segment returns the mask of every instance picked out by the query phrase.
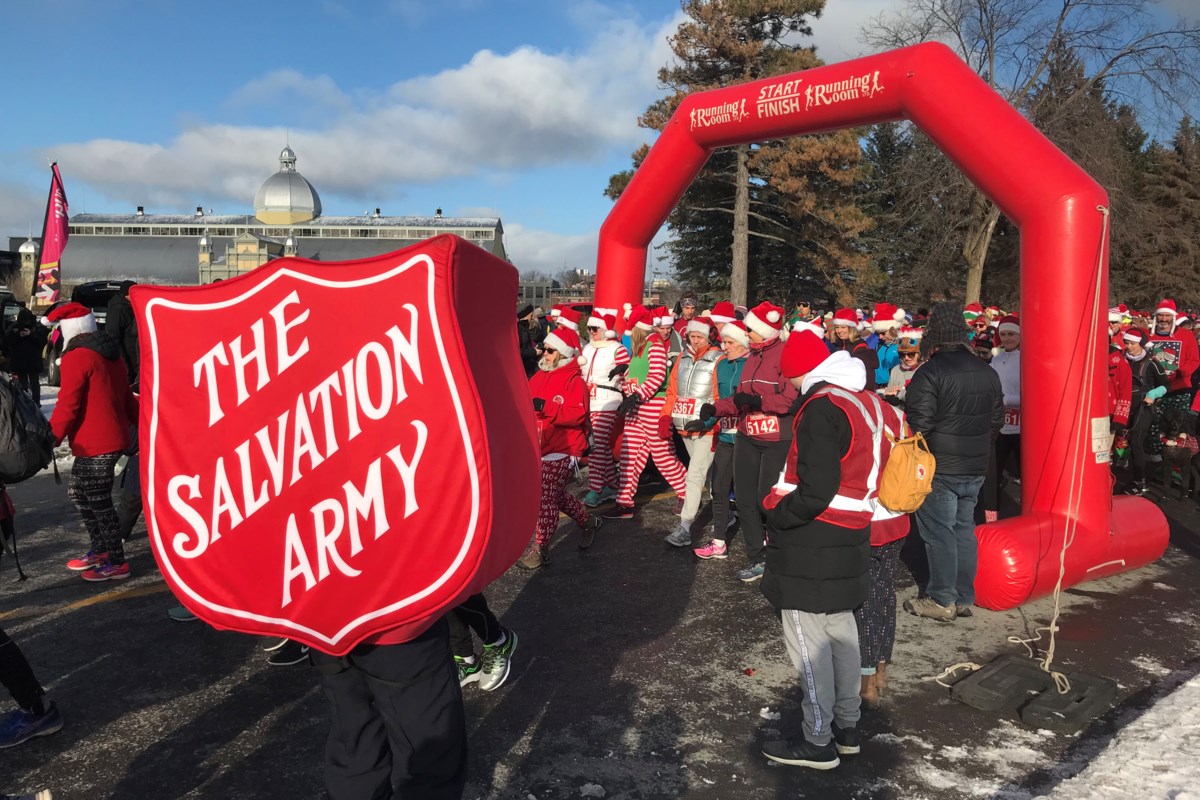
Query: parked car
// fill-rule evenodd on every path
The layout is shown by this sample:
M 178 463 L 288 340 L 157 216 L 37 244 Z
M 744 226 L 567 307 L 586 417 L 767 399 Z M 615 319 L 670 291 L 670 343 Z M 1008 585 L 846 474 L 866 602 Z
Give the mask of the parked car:
M 77 302 L 90 308 L 100 330 L 104 328 L 109 300 L 120 291 L 121 281 L 96 281 L 78 285 L 72 291 L 70 302 Z M 56 324 L 52 330 L 45 349 L 45 370 L 47 385 L 60 386 L 59 360 L 64 346 Z M 45 310 L 47 314 L 56 307 L 68 301 L 61 300 Z

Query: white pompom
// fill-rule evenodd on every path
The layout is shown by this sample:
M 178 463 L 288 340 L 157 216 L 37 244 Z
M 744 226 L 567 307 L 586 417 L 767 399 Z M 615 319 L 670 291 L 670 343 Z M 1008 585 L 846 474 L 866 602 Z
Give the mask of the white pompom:
M 893 319 L 897 321 L 902 321 L 905 319 L 906 313 L 903 309 L 898 309 L 896 313 L 893 315 Z
M 626 316 L 631 312 L 633 308 L 632 304 L 627 302 L 623 306 Z
M 581 354 L 577 359 L 577 363 L 581 366 L 586 366 L 588 362 L 587 358 Z
M 780 322 L 781 317 L 780 312 L 773 310 L 767 312 L 766 317 L 768 321 L 773 324 Z

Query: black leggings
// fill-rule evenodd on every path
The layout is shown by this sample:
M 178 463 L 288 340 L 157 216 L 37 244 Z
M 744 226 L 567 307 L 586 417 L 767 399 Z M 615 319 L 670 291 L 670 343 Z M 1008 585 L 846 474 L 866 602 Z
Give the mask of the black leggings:
M 471 634 L 472 630 L 484 644 L 494 643 L 502 636 L 503 629 L 495 615 L 490 611 L 484 595 L 480 593 L 467 598 L 464 602 L 450 611 L 446 616 L 449 623 L 451 644 L 454 655 L 464 658 L 474 656 L 475 652 Z
M 1133 480 L 1140 483 L 1145 481 L 1146 464 L 1148 451 L 1148 445 L 1147 441 L 1150 430 L 1155 419 L 1155 414 L 1151 407 L 1140 404 L 1133 412 L 1134 420 L 1128 434 L 1128 443 L 1130 456 L 1131 472 Z
M 41 715 L 46 711 L 43 700 L 45 693 L 35 677 L 28 662 L 19 647 L 0 628 L 0 682 L 10 693 L 21 709 Z
M 77 457 L 73 465 L 68 495 L 78 509 L 90 538 L 90 549 L 97 553 L 107 553 L 109 562 L 116 567 L 123 564 L 125 560 L 118 516 L 112 498 L 115 465 L 121 453 L 110 453 L 91 457 Z
M 735 492 L 738 499 L 738 512 L 749 563 L 765 562 L 765 521 L 761 501 L 778 479 L 787 459 L 790 441 L 762 442 L 739 435 L 735 444 L 734 455 L 734 470 Z
M 1015 434 L 999 434 L 995 440 L 987 473 L 980 497 L 980 505 L 984 511 L 998 511 L 1002 473 L 1007 469 L 1014 476 L 1020 477 L 1020 433 Z

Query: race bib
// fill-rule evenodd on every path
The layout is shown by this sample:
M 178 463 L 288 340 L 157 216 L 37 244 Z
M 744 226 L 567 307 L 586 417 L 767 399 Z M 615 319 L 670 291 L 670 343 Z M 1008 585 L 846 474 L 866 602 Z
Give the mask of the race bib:
M 695 399 L 677 399 L 674 404 L 672 411 L 672 415 L 677 416 L 697 416 L 695 405 L 696 403 Z
M 737 425 L 737 417 L 719 417 L 719 429 L 721 433 L 724 433 L 732 431 L 736 431 Z
M 747 416 L 746 421 L 746 429 L 748 434 L 752 436 L 757 436 L 778 435 L 780 431 L 779 426 L 779 420 L 777 416 L 760 413 L 755 413 Z
M 1010 408 L 1006 407 L 1004 411 L 1004 426 L 1020 427 L 1021 413 L 1019 408 Z
M 597 389 L 596 384 L 592 383 L 588 383 L 589 391 L 589 397 L 592 399 L 596 398 L 597 394 Z

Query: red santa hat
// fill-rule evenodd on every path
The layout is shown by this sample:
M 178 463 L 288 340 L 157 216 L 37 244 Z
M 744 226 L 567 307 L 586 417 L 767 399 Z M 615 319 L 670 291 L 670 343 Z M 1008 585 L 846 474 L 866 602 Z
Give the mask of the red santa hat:
M 561 353 L 564 357 L 573 358 L 579 353 L 580 341 L 578 335 L 570 328 L 559 327 L 545 337 L 543 344 L 548 349 L 553 349 Z
M 757 306 L 747 312 L 744 320 L 748 330 L 756 333 L 765 340 L 776 338 L 780 335 L 784 320 L 784 310 L 780 307 L 773 305 L 768 301 L 764 301 Z
M 871 325 L 875 331 L 881 332 L 890 328 L 899 328 L 905 318 L 905 311 L 892 304 L 884 302 L 875 305 Z
M 856 313 L 854 309 L 847 308 L 837 309 L 833 316 L 832 321 L 834 326 L 839 326 L 857 328 L 859 321 Z
M 1145 330 L 1139 327 L 1131 327 L 1123 333 L 1123 339 L 1127 342 L 1138 343 L 1144 347 L 1148 343 L 1149 335 Z
M 650 311 L 643 306 L 639 305 L 630 310 L 627 324 L 630 331 L 636 328 L 648 332 L 653 331 L 653 317 Z
M 568 307 L 563 307 L 557 320 L 559 326 L 568 328 L 578 334 L 580 324 L 582 320 L 582 313 Z
M 670 309 L 665 306 L 659 306 L 653 310 L 652 314 L 653 318 L 652 324 L 657 327 L 660 326 L 668 326 L 674 324 L 674 316 Z
M 1119 323 L 1123 321 L 1124 315 L 1122 308 L 1119 306 L 1115 306 L 1108 309 L 1108 319 L 1109 323 Z
M 698 316 L 688 321 L 686 328 L 686 333 L 700 333 L 706 336 L 710 336 L 712 331 L 712 322 L 708 317 Z
M 722 338 L 727 338 L 737 342 L 745 347 L 749 347 L 750 343 L 748 331 L 744 322 L 736 319 L 722 326 L 721 333 Z
M 1171 299 L 1163 299 L 1158 305 L 1154 313 L 1157 317 L 1158 314 L 1169 314 L 1173 316 L 1178 314 L 1176 303 Z
M 792 378 L 809 373 L 830 356 L 825 340 L 808 330 L 803 330 L 790 336 L 785 344 L 781 356 L 780 369 L 783 377 Z
M 725 324 L 736 320 L 736 312 L 732 303 L 728 301 L 723 301 L 715 304 L 709 316 L 712 321 L 716 324 Z
M 562 306 L 559 304 L 555 304 L 551 309 L 548 316 L 552 319 L 557 319 L 560 315 L 562 311 Z
M 820 323 L 799 320 L 792 324 L 791 333 L 797 333 L 801 331 L 808 331 L 819 337 L 823 337 L 825 333 L 824 327 Z
M 63 339 L 64 346 L 75 336 L 86 333 L 91 333 L 97 330 L 96 319 L 89 308 L 77 302 L 70 302 L 54 308 L 46 317 L 52 322 L 57 322 Z
M 984 313 L 983 307 L 980 303 L 976 302 L 967 305 L 963 313 L 964 319 L 968 321 L 972 321 L 976 318 Z
M 998 328 L 999 333 L 1009 332 L 1019 334 L 1021 331 L 1019 319 L 1016 314 L 1009 314 L 1000 320 Z
M 594 327 L 602 329 L 606 334 L 613 331 L 616 325 L 616 320 L 615 315 L 609 314 L 606 309 L 595 309 L 587 322 L 587 327 L 590 328 Z

